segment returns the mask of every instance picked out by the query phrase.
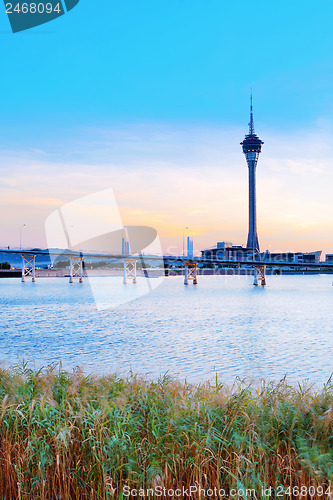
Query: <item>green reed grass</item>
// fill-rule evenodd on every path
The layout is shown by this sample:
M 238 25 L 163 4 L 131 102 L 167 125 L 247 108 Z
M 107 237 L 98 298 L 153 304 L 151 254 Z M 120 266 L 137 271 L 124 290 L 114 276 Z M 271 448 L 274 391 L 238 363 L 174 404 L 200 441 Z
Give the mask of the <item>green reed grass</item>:
M 255 495 L 248 493 L 244 498 L 268 498 L 262 490 L 272 486 L 271 498 L 278 498 L 277 493 L 281 487 L 322 486 L 327 489 L 333 479 L 333 387 L 329 381 L 320 391 L 308 385 L 289 385 L 285 379 L 275 384 L 271 383 L 249 384 L 240 380 L 231 388 L 218 382 L 195 385 L 180 382 L 165 376 L 154 382 L 135 376 L 87 376 L 78 369 L 71 374 L 54 365 L 38 371 L 24 364 L 0 371 L 0 499 L 120 499 L 124 485 L 129 485 L 133 488 L 153 488 L 158 485 L 167 488 L 188 487 L 197 483 L 203 490 L 216 487 L 224 489 L 228 499 L 232 488 L 255 489 Z M 325 498 L 317 492 L 301 498 Z M 191 498 L 205 498 L 202 493 Z

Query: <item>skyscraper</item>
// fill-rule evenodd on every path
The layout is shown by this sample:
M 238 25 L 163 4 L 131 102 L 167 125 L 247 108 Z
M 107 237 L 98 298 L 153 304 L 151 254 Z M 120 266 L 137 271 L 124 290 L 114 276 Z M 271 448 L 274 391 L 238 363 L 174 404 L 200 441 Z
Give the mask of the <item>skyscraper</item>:
M 256 167 L 263 143 L 255 133 L 254 128 L 253 114 L 252 95 L 251 96 L 250 118 L 249 127 L 249 132 L 241 143 L 243 149 L 243 153 L 245 154 L 249 172 L 249 230 L 247 244 L 247 248 L 252 250 L 255 252 L 259 252 L 259 244 L 257 230 L 256 205 Z

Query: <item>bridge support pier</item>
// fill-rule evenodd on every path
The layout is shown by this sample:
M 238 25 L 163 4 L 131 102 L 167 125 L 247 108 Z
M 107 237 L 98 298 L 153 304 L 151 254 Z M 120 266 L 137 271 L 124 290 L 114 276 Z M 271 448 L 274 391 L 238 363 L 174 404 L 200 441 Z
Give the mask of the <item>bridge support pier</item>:
M 137 261 L 136 259 L 125 259 L 124 262 L 124 269 L 123 284 L 127 284 L 127 279 L 131 279 L 133 280 L 133 284 L 137 283 L 137 277 L 136 273 L 137 269 L 136 267 Z
M 21 255 L 22 259 L 22 277 L 21 282 L 25 282 L 26 278 L 32 277 L 32 282 L 36 282 L 35 271 L 35 261 L 36 255 L 34 254 L 23 254 Z
M 74 279 L 78 279 L 79 283 L 83 283 L 83 257 L 81 256 L 79 257 L 69 257 L 70 263 L 70 272 L 69 283 L 73 283 Z
M 184 285 L 188 285 L 189 284 L 189 280 L 192 280 L 194 285 L 198 284 L 197 283 L 197 263 L 189 262 L 185 262 L 185 268 Z
M 267 285 L 266 284 L 266 280 L 265 276 L 266 266 L 255 266 L 254 269 L 254 285 L 256 286 L 259 284 L 263 286 Z

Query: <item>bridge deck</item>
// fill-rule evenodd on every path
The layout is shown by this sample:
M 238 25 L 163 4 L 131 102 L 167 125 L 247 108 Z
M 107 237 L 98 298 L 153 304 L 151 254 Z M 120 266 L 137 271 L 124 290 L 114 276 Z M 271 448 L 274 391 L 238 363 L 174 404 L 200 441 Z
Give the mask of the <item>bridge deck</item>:
M 200 264 L 209 264 L 227 266 L 249 266 L 256 267 L 260 266 L 275 267 L 279 268 L 284 267 L 315 269 L 333 269 L 333 263 L 322 262 L 316 263 L 311 263 L 289 262 L 276 260 L 244 259 L 240 260 L 215 258 L 216 259 L 205 259 L 198 257 L 189 258 L 185 256 L 169 256 L 147 255 L 141 254 L 124 256 L 120 254 L 94 253 L 76 252 L 67 250 L 63 252 L 60 251 L 32 249 L 26 250 L 16 250 L 0 249 L 0 253 L 9 254 L 15 254 L 53 256 L 66 257 L 68 258 L 77 256 L 87 258 L 96 258 L 122 260 L 130 258 L 136 258 L 140 260 L 153 261 L 159 261 L 163 260 L 165 264 L 179 262 L 190 262 Z

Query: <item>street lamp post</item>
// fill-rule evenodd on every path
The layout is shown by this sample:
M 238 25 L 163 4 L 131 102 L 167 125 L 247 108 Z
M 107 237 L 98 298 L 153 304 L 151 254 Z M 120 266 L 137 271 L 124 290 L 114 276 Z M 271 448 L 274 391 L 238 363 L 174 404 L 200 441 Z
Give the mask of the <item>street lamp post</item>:
M 26 227 L 26 224 L 23 224 L 20 228 L 20 252 L 22 249 L 22 231 L 23 227 Z

